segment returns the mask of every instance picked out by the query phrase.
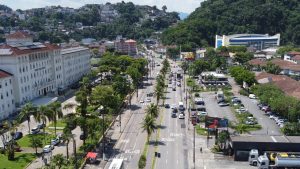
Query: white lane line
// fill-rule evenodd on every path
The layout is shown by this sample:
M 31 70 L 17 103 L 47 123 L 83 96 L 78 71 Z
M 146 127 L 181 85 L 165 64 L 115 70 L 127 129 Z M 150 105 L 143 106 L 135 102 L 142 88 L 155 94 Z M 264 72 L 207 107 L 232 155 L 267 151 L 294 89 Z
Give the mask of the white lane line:
M 166 163 L 167 165 L 167 161 L 166 159 Z
M 177 158 L 177 164 L 179 164 L 179 160 Z
M 204 169 L 206 169 L 206 166 L 204 166 Z

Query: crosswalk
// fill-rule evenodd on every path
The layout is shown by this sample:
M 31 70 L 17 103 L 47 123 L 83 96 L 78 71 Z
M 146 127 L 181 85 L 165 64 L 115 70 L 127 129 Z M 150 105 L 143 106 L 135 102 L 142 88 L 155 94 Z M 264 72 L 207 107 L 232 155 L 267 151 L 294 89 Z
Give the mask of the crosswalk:
M 143 106 L 147 106 L 151 104 L 152 103 L 147 103 L 143 102 L 145 103 L 138 103 Z

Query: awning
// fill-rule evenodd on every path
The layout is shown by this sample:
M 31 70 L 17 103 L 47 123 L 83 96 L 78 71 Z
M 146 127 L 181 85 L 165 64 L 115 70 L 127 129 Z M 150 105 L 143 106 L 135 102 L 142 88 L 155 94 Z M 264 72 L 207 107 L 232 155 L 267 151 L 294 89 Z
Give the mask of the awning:
M 92 152 L 88 152 L 86 156 L 86 158 L 91 158 L 96 159 L 97 155 L 97 153 Z

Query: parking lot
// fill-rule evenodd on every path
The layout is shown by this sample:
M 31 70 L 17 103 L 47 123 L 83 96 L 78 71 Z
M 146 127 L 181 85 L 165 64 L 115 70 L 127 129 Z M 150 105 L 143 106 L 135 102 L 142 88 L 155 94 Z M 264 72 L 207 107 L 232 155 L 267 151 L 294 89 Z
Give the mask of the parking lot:
M 246 109 L 257 119 L 258 123 L 262 126 L 262 130 L 252 131 L 251 134 L 258 135 L 281 135 L 280 129 L 278 125 L 276 124 L 274 120 L 270 119 L 263 111 L 258 108 L 257 104 L 257 100 L 253 99 L 251 99 L 248 97 L 240 95 L 236 97 L 240 98 Z M 203 97 L 205 102 L 205 106 L 209 116 L 222 118 L 225 117 L 231 121 L 235 121 L 237 120 L 233 112 L 232 113 L 229 106 L 221 107 L 217 104 L 217 100 L 215 98 L 215 93 L 213 92 L 203 92 L 205 93 L 201 93 L 201 97 Z

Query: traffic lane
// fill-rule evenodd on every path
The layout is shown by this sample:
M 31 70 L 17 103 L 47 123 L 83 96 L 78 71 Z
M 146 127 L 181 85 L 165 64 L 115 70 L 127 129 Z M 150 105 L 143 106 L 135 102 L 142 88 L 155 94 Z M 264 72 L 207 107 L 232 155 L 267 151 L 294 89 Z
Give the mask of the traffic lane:
M 244 96 L 240 95 L 239 97 L 240 97 L 242 102 L 248 110 L 258 121 L 258 122 L 262 127 L 262 129 L 260 130 L 254 131 L 250 133 L 254 134 L 258 134 L 275 135 L 282 135 L 280 129 L 273 120 L 270 119 L 263 111 L 259 110 L 258 106 L 257 105 L 257 100 L 250 99 L 249 97 Z
M 229 106 L 221 107 L 217 104 L 217 100 L 215 98 L 215 94 L 212 92 L 205 92 L 200 95 L 204 98 L 206 110 L 208 114 L 208 116 L 214 117 L 218 117 L 222 118 L 226 117 L 228 120 L 232 121 L 236 121 L 236 117 L 235 117 L 233 112 L 231 112 L 231 110 Z

